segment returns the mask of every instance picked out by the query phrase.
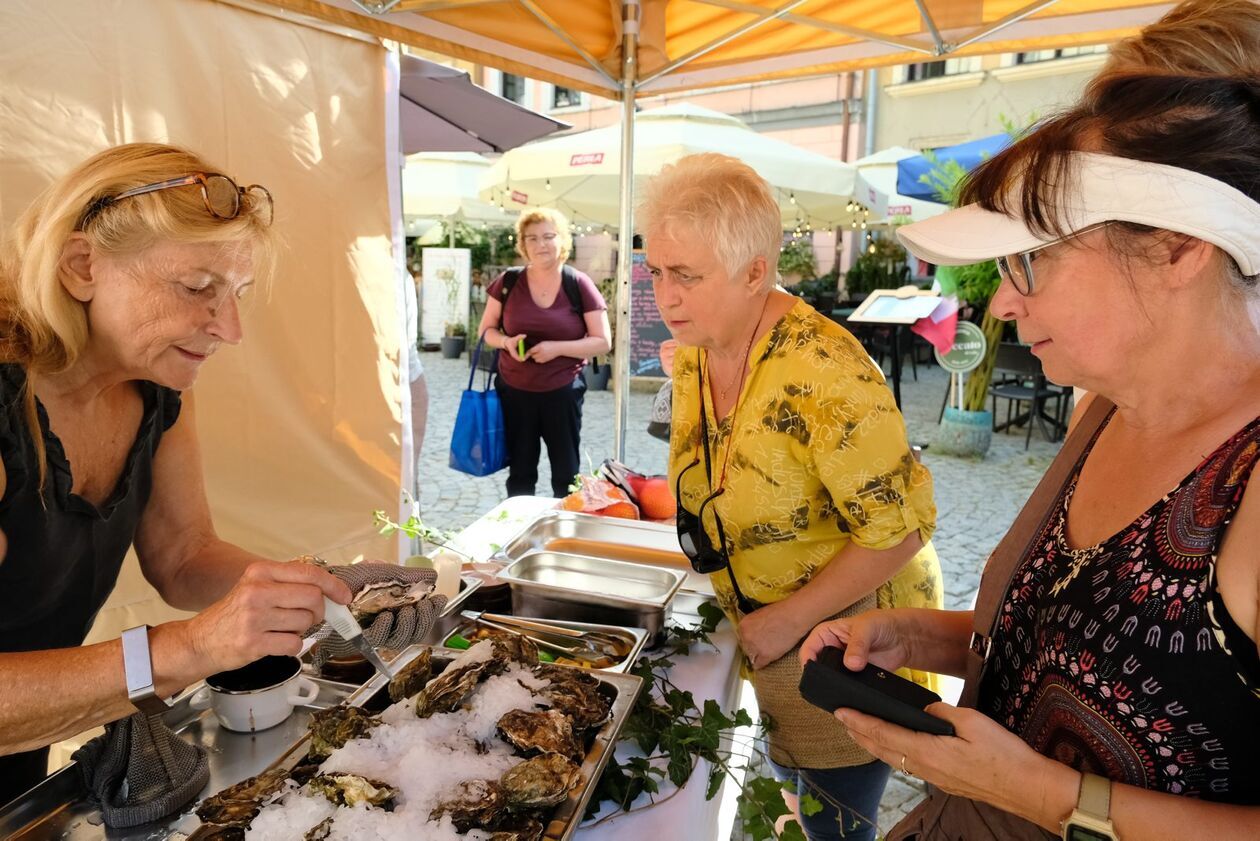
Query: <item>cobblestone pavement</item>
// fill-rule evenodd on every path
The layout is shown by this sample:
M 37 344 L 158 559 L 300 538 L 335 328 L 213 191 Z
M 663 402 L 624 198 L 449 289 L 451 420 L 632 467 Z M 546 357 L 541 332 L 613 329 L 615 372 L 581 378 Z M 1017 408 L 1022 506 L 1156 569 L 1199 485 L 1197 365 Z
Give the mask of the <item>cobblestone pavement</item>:
M 918 382 L 908 370 L 902 388 L 905 418 L 912 443 L 929 445 L 922 458 L 933 474 L 939 526 L 934 541 L 941 560 L 945 586 L 945 606 L 951 610 L 969 607 L 975 595 L 981 568 L 1058 450 L 1058 444 L 1047 443 L 1035 429 L 1030 447 L 1025 451 L 1023 429 L 1012 435 L 997 434 L 984 460 L 968 460 L 933 454 L 930 444 L 946 386 L 946 374 L 934 365 L 920 365 Z M 466 360 L 444 360 L 436 353 L 423 354 L 431 400 L 427 434 L 419 462 L 422 512 L 427 524 L 448 529 L 461 529 L 502 500 L 504 474 L 478 479 L 455 472 L 447 467 L 447 449 L 461 392 L 467 382 Z M 664 472 L 667 454 L 666 444 L 646 434 L 652 393 L 631 392 L 626 462 L 644 472 Z M 613 392 L 588 391 L 585 399 L 582 450 L 595 465 L 612 452 Z M 895 772 L 883 799 L 878 823 L 885 832 L 922 797 L 923 783 Z M 550 484 L 545 454 L 540 463 L 538 487 L 543 494 Z

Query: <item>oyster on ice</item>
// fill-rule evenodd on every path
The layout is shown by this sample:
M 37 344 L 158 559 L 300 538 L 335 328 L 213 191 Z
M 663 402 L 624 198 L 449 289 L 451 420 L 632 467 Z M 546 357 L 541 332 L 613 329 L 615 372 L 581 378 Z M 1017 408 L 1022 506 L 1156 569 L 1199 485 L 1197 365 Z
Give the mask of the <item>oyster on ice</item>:
M 582 777 L 580 765 L 559 753 L 545 753 L 521 763 L 506 771 L 500 781 L 507 795 L 509 806 L 516 810 L 552 807 L 564 801 L 572 790 L 580 785 Z
M 388 693 L 391 701 L 396 703 L 419 693 L 429 681 L 432 673 L 432 659 L 431 650 L 426 648 L 398 672 L 390 681 L 388 685 Z
M 330 836 L 332 829 L 333 818 L 330 817 L 323 820 L 304 834 L 303 841 L 325 841 Z
M 498 782 L 491 780 L 469 780 L 459 784 L 452 797 L 439 803 L 430 813 L 430 820 L 438 820 L 444 815 L 449 815 L 455 828 L 461 833 L 465 833 L 471 829 L 489 826 L 506 810 L 507 804 L 505 792 Z
M 276 768 L 237 783 L 202 801 L 196 809 L 196 814 L 203 822 L 224 826 L 247 826 L 258 813 L 264 801 L 281 787 L 288 775 L 284 768 Z
M 342 704 L 313 713 L 308 727 L 311 733 L 310 756 L 324 758 L 353 739 L 365 736 L 369 731 L 381 723 L 380 719 L 370 715 L 359 708 Z
M 436 713 L 447 713 L 458 709 L 465 696 L 484 678 L 504 672 L 509 667 L 509 660 L 487 640 L 474 646 L 453 661 L 437 676 L 431 679 L 416 698 L 416 715 L 421 718 L 427 718 Z
M 511 821 L 496 825 L 496 829 L 490 834 L 489 841 L 541 841 L 545 828 L 539 820 L 528 817 L 514 817 Z
M 522 634 L 506 632 L 490 638 L 496 657 L 532 668 L 539 664 L 539 649 L 535 643 Z
M 394 581 L 383 581 L 367 584 L 356 593 L 349 605 L 352 614 L 361 624 L 382 612 L 417 603 L 434 591 L 434 582 L 424 581 L 411 584 Z
M 580 759 L 582 750 L 574 733 L 572 719 L 555 709 L 538 711 L 513 710 L 502 716 L 497 723 L 498 731 L 510 744 L 527 753 L 540 752 L 553 752 L 575 759 Z
M 337 772 L 317 775 L 311 779 L 308 785 L 313 792 L 324 795 L 329 801 L 339 806 L 353 806 L 364 804 L 392 811 L 399 793 L 396 788 L 387 783 L 353 774 Z
M 539 693 L 553 708 L 572 718 L 574 731 L 578 734 L 605 721 L 611 711 L 611 702 L 599 691 L 600 682 L 588 672 L 580 669 L 552 664 L 540 664 L 532 670 L 534 675 L 550 682 Z

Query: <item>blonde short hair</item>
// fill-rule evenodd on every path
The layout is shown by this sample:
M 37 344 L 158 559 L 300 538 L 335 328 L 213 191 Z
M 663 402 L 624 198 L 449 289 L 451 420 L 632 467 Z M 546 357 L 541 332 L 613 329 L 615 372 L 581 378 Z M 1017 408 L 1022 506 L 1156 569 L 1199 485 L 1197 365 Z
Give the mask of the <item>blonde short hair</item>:
M 641 229 L 648 238 L 675 226 L 683 226 L 692 237 L 710 244 L 732 276 L 749 266 L 756 257 L 764 257 L 768 264 L 767 289 L 776 282 L 778 260 L 782 242 L 782 225 L 780 208 L 770 185 L 748 165 L 735 158 L 715 153 L 702 153 L 687 156 L 665 167 L 647 182 L 637 211 Z
M 527 258 L 527 254 L 524 248 L 524 232 L 527 227 L 537 224 L 549 223 L 554 226 L 558 235 L 560 262 L 565 263 L 572 252 L 573 242 L 568 219 L 562 212 L 553 208 L 533 207 L 522 212 L 516 222 L 516 235 L 515 250 L 520 257 Z

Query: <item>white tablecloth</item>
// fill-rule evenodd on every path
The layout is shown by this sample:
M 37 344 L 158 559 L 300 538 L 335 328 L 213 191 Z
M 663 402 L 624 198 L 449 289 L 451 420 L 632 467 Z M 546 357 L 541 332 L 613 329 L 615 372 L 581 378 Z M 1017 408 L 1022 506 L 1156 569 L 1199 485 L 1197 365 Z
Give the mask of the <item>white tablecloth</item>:
M 719 828 L 719 812 L 722 794 L 707 802 L 704 797 L 708 774 L 707 764 L 700 763 L 686 787 L 668 800 L 663 800 L 673 787 L 665 780 L 656 798 L 659 802 L 646 809 L 650 799 L 645 794 L 634 805 L 636 811 L 620 814 L 599 824 L 579 829 L 574 841 L 653 841 L 685 838 L 691 841 L 718 841 L 724 831 L 729 836 L 729 827 Z M 738 647 L 734 630 L 725 620 L 712 636 L 714 647 L 694 646 L 688 656 L 673 658 L 676 665 L 669 671 L 669 679 L 681 689 L 692 693 L 698 707 L 702 708 L 706 699 L 715 699 L 728 715 L 736 706 L 740 690 Z M 541 512 L 555 505 L 556 500 L 542 497 L 516 497 L 509 498 L 458 534 L 453 541 L 456 548 L 479 560 L 487 558 Z M 699 617 L 675 612 L 671 621 L 684 626 L 699 622 Z M 624 746 L 617 751 L 618 761 L 624 761 L 635 753 Z M 607 803 L 601 818 L 614 810 Z

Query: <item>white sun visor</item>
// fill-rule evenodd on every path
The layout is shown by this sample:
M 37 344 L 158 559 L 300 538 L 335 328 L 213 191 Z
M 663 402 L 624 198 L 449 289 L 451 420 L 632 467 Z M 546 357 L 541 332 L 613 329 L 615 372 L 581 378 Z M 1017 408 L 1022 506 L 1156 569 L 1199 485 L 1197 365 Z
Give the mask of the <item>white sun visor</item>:
M 1260 274 L 1260 204 L 1223 182 L 1186 169 L 1096 153 L 1071 152 L 1076 165 L 1075 184 L 1065 194 L 1062 216 L 1068 230 L 1079 230 L 1104 221 L 1128 221 L 1189 235 L 1217 246 L 1234 258 L 1244 275 Z M 897 236 L 911 253 L 936 265 L 965 265 L 1033 249 L 1054 241 L 1054 236 L 1034 233 L 1020 220 L 973 204 L 897 229 Z

